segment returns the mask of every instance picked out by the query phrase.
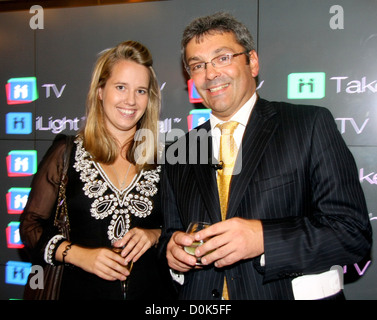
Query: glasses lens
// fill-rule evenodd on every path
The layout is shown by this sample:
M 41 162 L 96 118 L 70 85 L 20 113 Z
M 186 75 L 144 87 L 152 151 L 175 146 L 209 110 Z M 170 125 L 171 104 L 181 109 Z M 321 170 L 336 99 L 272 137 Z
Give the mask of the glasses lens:
M 189 72 L 192 73 L 198 73 L 205 69 L 205 63 L 197 63 L 195 64 L 189 65 L 188 68 Z
M 234 56 L 231 54 L 225 54 L 227 55 L 222 55 L 215 58 L 212 61 L 215 65 L 216 66 L 220 67 L 225 66 L 230 64 L 232 56 Z

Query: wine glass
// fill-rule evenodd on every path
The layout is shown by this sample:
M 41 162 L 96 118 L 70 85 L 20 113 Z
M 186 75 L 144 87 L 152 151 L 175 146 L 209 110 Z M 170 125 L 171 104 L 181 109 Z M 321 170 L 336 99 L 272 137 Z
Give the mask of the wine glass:
M 125 300 L 126 300 L 127 293 L 128 289 L 128 284 L 129 276 L 125 279 L 127 280 L 121 280 L 121 287 L 124 301 Z M 119 254 L 120 255 L 125 246 L 121 247 L 113 247 L 113 250 L 114 252 Z M 133 260 L 132 260 L 127 264 L 126 268 L 127 268 L 130 273 L 133 267 Z
M 191 222 L 188 227 L 186 231 L 186 233 L 193 235 L 193 234 L 206 228 L 210 226 L 211 224 L 207 222 Z M 186 246 L 185 245 L 184 250 L 191 255 L 195 256 L 195 251 L 197 247 L 202 245 L 206 240 L 201 240 L 199 241 L 194 241 L 191 246 Z M 200 266 L 202 265 L 200 257 L 196 257 L 197 260 L 196 265 Z

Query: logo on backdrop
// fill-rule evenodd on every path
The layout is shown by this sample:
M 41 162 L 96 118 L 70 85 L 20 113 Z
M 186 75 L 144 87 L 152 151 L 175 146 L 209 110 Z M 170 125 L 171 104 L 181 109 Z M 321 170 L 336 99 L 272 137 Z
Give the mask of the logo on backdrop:
M 21 214 L 23 211 L 28 199 L 29 194 L 31 189 L 29 188 L 23 188 L 13 187 L 8 190 L 8 192 L 6 196 L 7 208 L 8 214 Z
M 30 176 L 36 173 L 37 169 L 37 150 L 11 150 L 6 158 L 8 177 L 17 177 Z
M 324 72 L 309 72 L 307 73 L 292 73 L 288 75 L 288 90 L 287 95 L 288 99 L 321 99 L 325 97 L 325 92 L 326 76 Z
M 329 79 L 335 81 L 336 85 L 336 93 L 339 93 L 344 92 L 348 94 L 373 93 L 377 93 L 377 81 L 376 79 L 372 79 L 372 81 L 365 76 L 361 77 L 361 79 L 355 79 L 349 80 L 349 77 L 345 76 L 335 76 L 337 77 L 332 77 Z
M 192 109 L 187 117 L 188 125 L 188 130 L 190 131 L 200 125 L 209 120 L 212 109 L 194 109 L 193 110 Z
M 37 80 L 35 77 L 25 77 L 23 78 L 13 78 L 9 79 L 5 87 L 6 89 L 7 102 L 9 105 L 26 104 L 38 99 Z M 57 134 L 67 129 L 71 131 L 78 131 L 80 127 L 79 121 L 85 121 L 85 117 L 80 118 L 76 117 L 72 119 L 65 117 L 59 119 L 55 119 L 51 116 L 47 119 L 42 116 L 36 116 L 35 123 L 35 130 L 42 131 L 50 131 L 55 134 Z M 17 134 L 24 135 L 31 134 L 33 130 L 33 114 L 30 112 L 10 112 L 6 114 L 6 134 Z M 51 84 L 43 84 L 41 87 L 45 88 L 45 95 L 46 99 L 53 97 L 59 98 L 61 97 L 66 86 L 66 83 L 60 87 L 53 83 Z
M 198 92 L 195 86 L 193 79 L 189 79 L 187 83 L 188 86 L 189 100 L 192 103 L 200 103 L 203 101 Z
M 32 113 L 28 112 L 11 112 L 6 114 L 6 134 L 28 134 L 32 133 Z
M 348 128 L 350 130 L 354 130 L 358 135 L 362 133 L 370 119 L 371 118 L 366 118 L 362 123 L 360 122 L 357 123 L 355 119 L 353 118 L 335 118 L 336 121 L 339 121 L 340 125 L 340 130 L 341 134 L 344 134 L 346 132 L 346 128 Z
M 321 99 L 325 97 L 326 75 L 324 72 L 308 72 L 304 73 L 292 73 L 288 75 L 288 86 L 287 95 L 288 99 Z M 377 80 L 368 78 L 365 75 L 358 79 L 351 79 L 347 76 L 333 76 L 328 78 L 334 86 L 337 94 L 343 93 L 350 94 L 361 94 L 365 93 L 369 94 L 377 93 Z
M 5 276 L 5 281 L 7 284 L 20 285 L 25 285 L 26 283 L 32 267 L 32 264 L 28 262 L 13 261 L 9 261 L 6 263 Z
M 211 109 L 192 109 L 187 117 L 188 127 L 189 131 L 205 122 L 209 119 L 211 113 Z M 190 79 L 187 83 L 188 86 L 189 100 L 192 103 L 200 103 L 203 101 L 198 92 L 192 79 Z
M 6 229 L 7 247 L 10 248 L 23 248 L 24 246 L 21 240 L 20 233 L 19 229 L 20 223 L 19 221 L 13 221 L 9 223 Z
M 9 79 L 5 87 L 6 91 L 7 102 L 9 105 L 30 103 L 38 99 L 37 84 L 35 77 L 25 77 L 23 78 L 13 78 Z
M 368 183 L 372 185 L 377 185 L 377 173 L 372 171 L 372 172 L 367 171 L 363 168 L 360 168 L 359 171 L 359 179 L 361 183 L 366 182 L 364 183 Z

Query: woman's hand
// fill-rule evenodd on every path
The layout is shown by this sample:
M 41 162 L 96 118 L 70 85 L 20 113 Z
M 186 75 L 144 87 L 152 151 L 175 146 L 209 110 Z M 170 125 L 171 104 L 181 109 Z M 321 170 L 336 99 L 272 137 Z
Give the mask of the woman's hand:
M 72 245 L 65 258 L 65 262 L 72 264 L 88 272 L 95 274 L 103 279 L 112 281 L 115 280 L 125 280 L 130 274 L 126 266 L 127 264 L 124 258 L 117 253 L 108 248 L 86 248 L 76 245 Z M 56 258 L 58 261 L 62 261 L 62 253 L 69 242 L 64 241 L 59 247 L 56 252 Z
M 136 262 L 149 248 L 158 243 L 159 238 L 161 234 L 161 229 L 153 229 L 131 228 L 122 239 L 114 243 L 114 247 L 124 247 L 120 255 L 125 258 L 125 262 L 127 263 L 131 261 Z

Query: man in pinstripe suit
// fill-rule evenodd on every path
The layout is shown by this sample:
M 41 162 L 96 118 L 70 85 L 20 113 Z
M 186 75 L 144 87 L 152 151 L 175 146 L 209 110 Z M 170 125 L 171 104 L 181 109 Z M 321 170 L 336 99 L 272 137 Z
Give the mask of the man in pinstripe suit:
M 161 241 L 165 245 L 168 262 L 173 273 L 182 275 L 179 293 L 181 299 L 221 299 L 225 278 L 230 299 L 320 299 L 342 295 L 338 272 L 330 271 L 331 266 L 351 264 L 359 261 L 370 252 L 372 234 L 365 201 L 354 160 L 338 131 L 330 112 L 325 108 L 266 101 L 256 95 L 256 80 L 259 70 L 259 63 L 252 38 L 246 27 L 227 14 L 220 13 L 194 20 L 184 31 L 182 49 L 184 62 L 206 106 L 212 109 L 211 119 L 167 148 L 162 180 L 164 226 Z M 199 132 L 207 131 L 211 141 L 209 150 L 213 158 L 217 158 L 220 133 L 215 124 L 235 120 L 240 122 L 233 136 L 240 150 L 236 161 L 240 172 L 233 172 L 226 220 L 221 221 L 218 189 L 216 183 L 217 167 L 208 162 L 192 163 L 192 154 L 202 160 L 206 158 L 208 142 Z M 195 266 L 196 258 L 186 253 L 183 248 L 194 240 L 184 232 L 190 221 L 205 220 L 212 223 L 210 227 L 196 234 L 196 240 L 211 238 L 196 250 L 195 254 L 202 257 L 203 267 Z M 183 151 L 188 156 L 177 164 L 170 163 L 169 156 Z

